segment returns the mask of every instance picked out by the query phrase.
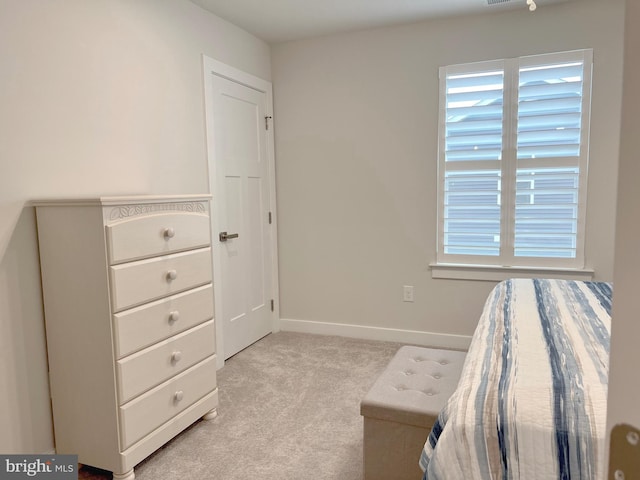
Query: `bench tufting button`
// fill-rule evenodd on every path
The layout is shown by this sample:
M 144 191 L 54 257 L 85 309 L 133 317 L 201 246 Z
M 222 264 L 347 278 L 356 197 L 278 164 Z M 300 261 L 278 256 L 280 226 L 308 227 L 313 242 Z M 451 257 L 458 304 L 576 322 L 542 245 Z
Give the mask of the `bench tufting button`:
M 443 361 L 439 362 L 441 365 L 447 365 L 448 362 L 445 360 L 441 360 Z
M 439 379 L 442 377 L 438 374 L 436 374 L 432 377 L 435 379 Z
M 416 373 L 410 370 L 405 370 L 407 371 L 401 372 L 406 376 L 416 375 L 414 374 Z

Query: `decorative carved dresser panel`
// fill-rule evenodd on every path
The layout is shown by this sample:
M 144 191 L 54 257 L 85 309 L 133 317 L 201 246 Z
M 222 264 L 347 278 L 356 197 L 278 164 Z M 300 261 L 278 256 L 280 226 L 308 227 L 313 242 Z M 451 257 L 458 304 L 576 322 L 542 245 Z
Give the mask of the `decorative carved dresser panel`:
M 112 471 L 115 479 L 133 480 L 135 465 L 198 419 L 215 417 L 218 400 L 213 309 L 209 199 L 208 195 L 105 197 L 94 199 L 35 201 L 37 216 L 56 449 L 57 453 L 78 454 L 81 463 Z

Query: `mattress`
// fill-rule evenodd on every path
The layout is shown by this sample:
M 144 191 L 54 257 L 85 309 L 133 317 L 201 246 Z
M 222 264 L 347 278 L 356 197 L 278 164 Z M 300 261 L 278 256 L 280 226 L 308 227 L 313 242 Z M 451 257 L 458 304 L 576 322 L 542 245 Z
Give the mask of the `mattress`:
M 606 409 L 612 287 L 610 283 L 536 279 L 514 279 L 499 283 L 489 295 L 471 343 L 458 387 L 441 412 L 425 444 L 420 460 L 425 480 L 454 479 L 601 479 L 605 469 Z

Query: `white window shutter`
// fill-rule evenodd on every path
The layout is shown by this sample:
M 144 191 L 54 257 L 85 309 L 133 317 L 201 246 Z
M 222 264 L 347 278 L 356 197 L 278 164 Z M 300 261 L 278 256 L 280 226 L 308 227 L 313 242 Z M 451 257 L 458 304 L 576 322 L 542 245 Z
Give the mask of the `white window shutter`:
M 570 63 L 548 64 L 520 68 L 519 73 L 518 100 L 518 119 L 517 154 L 518 158 L 540 158 L 569 156 L 576 157 L 580 155 L 581 139 L 581 118 L 583 81 L 583 62 L 578 61 Z
M 466 75 L 447 75 L 446 84 L 446 145 L 445 162 L 501 159 L 502 143 L 503 102 L 504 71 L 490 71 Z
M 438 262 L 501 265 L 583 267 L 585 202 L 590 100 L 591 50 L 571 52 L 446 67 L 441 68 L 440 88 L 439 203 Z
M 442 222 L 442 250 L 444 254 L 480 257 L 485 256 L 495 257 L 500 255 L 500 237 L 501 231 L 500 212 L 501 178 L 500 164 L 503 146 L 504 88 L 504 70 L 502 62 L 493 62 L 485 64 L 476 64 L 473 72 L 457 72 L 455 68 L 441 70 L 441 78 L 444 82 L 445 93 L 441 99 L 444 110 L 444 121 L 441 127 L 442 132 L 441 156 L 443 169 Z
M 580 207 L 580 169 L 586 169 L 586 146 L 583 141 L 583 108 L 589 104 L 585 102 L 585 72 L 590 73 L 590 62 L 579 56 L 573 55 L 527 57 L 519 68 L 518 79 L 517 152 L 514 257 L 523 257 L 579 260 L 578 246 L 582 239 L 579 225 Z
M 500 229 L 501 225 L 500 208 L 500 170 L 467 170 L 457 171 L 453 170 L 445 173 L 444 247 L 445 252 L 449 254 L 472 255 L 485 255 L 496 256 L 500 254 Z
M 542 168 L 518 169 L 516 183 L 515 246 L 515 257 L 576 258 L 578 227 L 578 212 L 579 170 L 576 166 L 568 168 Z

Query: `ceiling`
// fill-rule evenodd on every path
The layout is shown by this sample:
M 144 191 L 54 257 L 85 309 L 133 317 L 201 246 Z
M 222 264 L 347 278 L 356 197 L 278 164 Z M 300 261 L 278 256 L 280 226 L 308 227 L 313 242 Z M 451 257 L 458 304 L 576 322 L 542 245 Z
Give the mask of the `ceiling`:
M 521 9 L 527 11 L 526 0 L 190 0 L 194 3 L 242 28 L 269 43 L 275 43 L 341 32 L 421 21 L 431 18 L 455 15 L 481 13 L 511 9 Z M 534 0 L 539 8 L 568 0 Z

